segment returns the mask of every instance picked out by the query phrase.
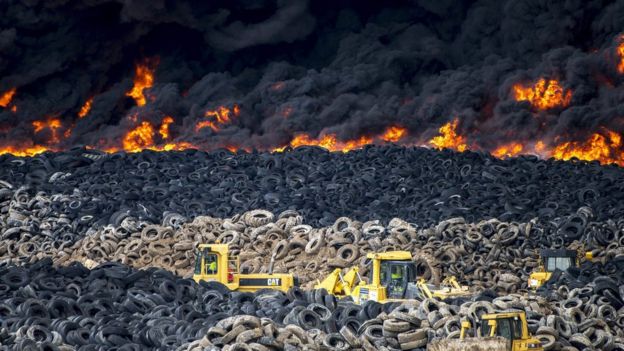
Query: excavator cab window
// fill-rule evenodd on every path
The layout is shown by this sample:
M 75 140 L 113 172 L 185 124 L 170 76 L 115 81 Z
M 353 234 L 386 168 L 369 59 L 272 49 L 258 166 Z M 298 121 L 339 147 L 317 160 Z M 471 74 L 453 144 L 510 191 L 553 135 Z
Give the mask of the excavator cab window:
M 546 271 L 551 272 L 555 271 L 557 269 L 564 271 L 566 271 L 569 267 L 574 266 L 574 261 L 572 257 L 545 257 L 545 267 Z
M 520 319 L 516 317 L 512 318 L 514 319 L 511 319 L 512 330 L 514 338 L 515 339 L 522 339 L 522 323 Z
M 218 263 L 217 256 L 216 254 L 204 253 L 204 265 L 206 272 L 206 274 L 211 275 L 217 274 L 218 268 Z
M 500 336 L 510 340 L 522 339 L 522 324 L 520 320 L 516 317 L 512 318 L 506 318 L 496 319 L 495 328 L 495 336 Z M 485 337 L 490 336 L 493 326 L 489 322 L 492 320 L 481 320 L 481 334 Z
M 389 266 L 383 262 L 382 262 L 380 266 L 380 282 L 382 286 L 387 286 L 387 285 L 390 281 L 390 277 Z M 373 277 L 375 273 L 372 268 L 371 268 L 369 272 L 369 281 L 371 282 L 373 281 Z
M 202 253 L 200 251 L 196 251 L 196 259 L 194 273 L 198 275 L 201 274 Z
M 383 261 L 381 264 L 381 278 L 380 276 L 381 283 L 386 289 L 386 293 L 389 298 L 404 298 L 405 293 L 409 282 L 415 282 L 415 270 L 411 261 Z

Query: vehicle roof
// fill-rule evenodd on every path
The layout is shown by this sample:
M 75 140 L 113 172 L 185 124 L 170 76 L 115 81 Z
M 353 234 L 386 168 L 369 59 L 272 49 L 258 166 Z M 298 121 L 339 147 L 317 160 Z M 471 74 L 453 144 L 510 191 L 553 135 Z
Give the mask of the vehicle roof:
M 229 244 L 198 244 L 196 247 L 197 250 L 204 251 L 204 249 L 208 249 L 208 251 L 215 252 L 224 253 L 228 252 L 229 248 Z
M 481 316 L 481 320 L 498 319 L 516 317 L 527 314 L 524 312 L 526 311 L 516 310 L 508 310 L 506 311 L 489 314 L 485 314 Z
M 577 251 L 573 250 L 561 249 L 542 249 L 539 254 L 543 257 L 567 257 L 576 258 L 577 256 Z
M 408 251 L 387 251 L 389 252 L 379 253 L 369 253 L 367 254 L 367 258 L 371 259 L 388 260 L 412 260 L 412 256 L 410 252 Z

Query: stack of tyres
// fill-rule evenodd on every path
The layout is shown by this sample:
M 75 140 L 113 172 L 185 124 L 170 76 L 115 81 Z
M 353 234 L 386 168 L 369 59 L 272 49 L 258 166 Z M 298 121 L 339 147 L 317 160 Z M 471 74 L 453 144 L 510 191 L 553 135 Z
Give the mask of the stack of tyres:
M 596 163 L 554 161 L 527 156 L 502 160 L 480 153 L 468 152 L 460 153 L 394 146 L 368 147 L 348 153 L 330 153 L 319 147 L 303 147 L 282 153 L 232 153 L 225 150 L 206 152 L 191 150 L 176 152 L 155 152 L 147 150 L 140 153 L 107 155 L 93 150 L 75 149 L 61 153 L 46 153 L 30 158 L 19 158 L 9 155 L 0 155 L 0 178 L 16 189 L 25 186 L 24 190 L 33 196 L 41 191 L 55 197 L 50 204 L 57 214 L 62 214 L 71 221 L 81 219 L 84 224 L 75 230 L 82 235 L 90 225 L 112 224 L 118 227 L 127 215 L 155 224 L 161 223 L 167 211 L 178 213 L 188 218 L 204 215 L 222 218 L 263 207 L 276 214 L 295 207 L 313 226 L 327 226 L 343 215 L 363 222 L 374 219 L 385 221 L 398 217 L 421 226 L 431 226 L 449 218 L 462 217 L 471 222 L 494 218 L 504 221 L 529 221 L 536 217 L 546 221 L 573 213 L 582 206 L 591 206 L 598 221 L 621 218 L 624 213 L 621 184 L 624 179 L 624 170 L 615 166 L 602 166 Z

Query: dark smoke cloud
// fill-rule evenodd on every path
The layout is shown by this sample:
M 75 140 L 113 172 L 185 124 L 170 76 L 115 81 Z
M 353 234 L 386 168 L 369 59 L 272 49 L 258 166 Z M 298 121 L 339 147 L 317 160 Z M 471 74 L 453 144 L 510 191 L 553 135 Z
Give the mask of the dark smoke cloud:
M 228 51 L 233 51 L 260 44 L 291 43 L 296 40 L 306 37 L 314 28 L 315 24 L 315 19 L 308 12 L 307 1 L 298 1 L 280 0 L 276 11 L 274 15 L 262 22 L 251 24 L 247 24 L 241 21 L 236 21 L 219 29 L 206 33 L 206 41 L 213 46 L 220 49 Z
M 157 127 L 164 116 L 173 116 L 176 122 L 170 127 L 175 141 L 187 141 L 205 148 L 233 145 L 265 149 L 286 144 L 298 133 L 335 133 L 343 140 L 377 134 L 391 123 L 408 127 L 411 143 L 421 143 L 434 136 L 441 125 L 458 117 L 461 131 L 472 144 L 488 150 L 513 139 L 552 142 L 558 137 L 581 140 L 602 127 L 624 132 L 623 75 L 618 72 L 617 39 L 624 25 L 624 1 L 575 1 L 559 2 L 529 1 L 345 1 L 321 2 L 300 0 L 230 1 L 149 1 L 127 0 L 39 1 L 1 1 L 0 15 L 0 93 L 16 86 L 16 113 L 0 108 L 0 146 L 28 140 L 45 141 L 46 135 L 33 135 L 32 121 L 57 116 L 73 132 L 59 147 L 79 145 L 118 146 L 123 135 L 138 123 L 126 117 L 137 115 L 137 121 L 150 121 Z M 528 103 L 515 101 L 511 92 L 513 84 L 533 82 L 542 77 L 559 79 L 564 87 L 573 91 L 571 104 L 564 108 L 536 112 Z M 159 57 L 155 83 L 145 106 L 139 107 L 125 94 L 131 88 L 135 64 L 148 57 Z M 241 115 L 218 132 L 205 128 L 196 133 L 195 126 L 207 110 L 237 104 Z M 90 114 L 82 120 L 76 115 L 89 97 L 94 97 Z

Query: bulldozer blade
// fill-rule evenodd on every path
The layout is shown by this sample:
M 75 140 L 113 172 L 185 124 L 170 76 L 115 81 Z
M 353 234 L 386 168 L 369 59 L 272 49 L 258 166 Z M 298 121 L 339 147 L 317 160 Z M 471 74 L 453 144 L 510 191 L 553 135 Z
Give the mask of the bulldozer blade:
M 507 351 L 509 341 L 503 338 L 495 337 L 497 338 L 477 338 L 455 339 L 435 340 L 428 344 L 427 351 Z

